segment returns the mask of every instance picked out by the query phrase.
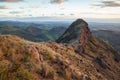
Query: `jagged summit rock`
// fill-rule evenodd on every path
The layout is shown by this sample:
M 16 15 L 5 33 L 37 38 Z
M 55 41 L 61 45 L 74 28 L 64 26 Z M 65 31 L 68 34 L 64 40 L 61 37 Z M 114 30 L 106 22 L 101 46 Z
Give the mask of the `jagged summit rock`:
M 89 28 L 88 27 L 88 23 L 86 22 L 82 19 L 77 19 L 77 20 L 70 25 L 70 26 L 61 37 L 56 40 L 56 42 L 61 43 L 68 43 L 76 45 L 80 42 L 82 44 L 87 42 L 87 41 L 91 36 L 92 35 Z
M 82 26 L 82 27 L 80 31 L 80 35 L 78 36 L 80 36 L 79 40 L 81 45 L 83 45 L 84 46 L 87 42 L 91 40 L 92 36 L 92 34 L 89 28 L 87 23 L 85 21 L 83 25 Z
M 83 23 L 87 25 L 88 25 L 88 23 L 82 19 L 78 19 L 72 23 L 71 26 L 80 25 L 78 24 Z

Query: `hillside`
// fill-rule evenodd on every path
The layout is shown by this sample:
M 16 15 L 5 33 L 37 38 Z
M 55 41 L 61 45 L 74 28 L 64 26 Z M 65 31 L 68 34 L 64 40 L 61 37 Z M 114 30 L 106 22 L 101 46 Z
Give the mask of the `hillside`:
M 51 37 L 52 36 L 55 42 L 56 38 L 57 39 L 65 32 L 66 28 L 64 27 L 56 27 L 51 29 L 48 31 L 48 35 L 49 33 Z
M 67 29 L 64 27 L 56 27 L 49 30 L 41 29 L 35 26 L 28 26 L 27 28 L 23 28 L 14 26 L 9 26 L 11 25 L 8 26 L 0 27 L 0 34 L 7 34 L 16 35 L 20 37 L 22 37 L 28 40 L 37 42 L 46 41 L 55 41 L 61 34 L 62 36 L 62 33 Z
M 72 30 L 79 31 L 80 33 L 79 35 L 77 34 L 77 37 L 75 37 L 72 41 L 75 40 L 77 44 L 77 45 L 71 45 L 71 43 L 70 43 L 66 45 L 61 43 L 56 43 L 56 42 L 41 42 L 41 43 L 30 42 L 31 42 L 18 37 L 13 35 L 2 35 L 0 36 L 0 78 L 1 80 L 119 80 L 120 79 L 120 55 L 111 46 L 102 40 L 101 40 L 93 36 L 88 27 L 87 23 L 81 19 L 77 20 L 77 24 L 74 24 L 76 21 L 73 23 L 74 24 L 74 26 L 70 26 L 65 32 L 67 32 L 67 30 L 70 30 L 71 31 L 74 33 Z M 72 33 L 70 35 L 67 35 L 68 38 L 63 41 L 67 40 L 69 38 L 70 39 L 74 38 L 74 37 L 71 38 L 70 36 L 74 35 Z M 71 29 L 70 27 L 72 27 L 72 30 L 70 30 Z M 77 28 L 76 28 L 76 25 L 77 25 Z M 63 40 L 65 37 L 62 39 Z M 59 42 L 61 41 L 59 40 Z M 70 41 L 71 42 L 71 40 Z
M 119 31 L 115 31 L 105 30 L 99 30 L 97 31 L 93 31 L 94 34 L 98 37 L 105 40 L 111 44 L 117 51 L 120 51 L 120 40 L 119 42 L 120 38 L 120 32 Z

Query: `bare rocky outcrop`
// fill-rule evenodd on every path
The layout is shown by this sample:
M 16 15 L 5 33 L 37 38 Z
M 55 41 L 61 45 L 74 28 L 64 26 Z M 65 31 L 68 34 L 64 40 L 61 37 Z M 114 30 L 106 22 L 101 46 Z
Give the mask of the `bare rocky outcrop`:
M 75 43 L 80 43 L 80 45 L 85 46 L 85 44 L 89 41 L 92 36 L 92 35 L 89 28 L 88 27 L 88 23 L 86 22 L 82 19 L 77 19 L 77 20 L 70 25 L 70 26 L 65 32 L 57 41 L 59 43 L 72 43 L 77 42 Z
M 92 36 L 92 35 L 89 28 L 88 29 L 88 25 L 84 24 L 83 25 L 83 26 L 80 31 L 80 40 L 79 38 L 80 45 L 84 47 L 90 40 Z
M 92 34 L 89 28 L 88 29 L 88 24 L 84 23 L 83 25 L 82 23 L 82 27 L 80 31 L 79 40 L 79 44 L 78 49 L 80 49 L 80 53 L 85 53 L 85 50 L 84 49 L 89 41 L 92 39 Z
M 90 31 L 88 30 L 85 29 L 89 29 L 88 28 L 87 26 L 88 26 L 87 22 L 86 22 L 82 19 L 77 19 L 77 20 L 70 25 L 70 26 L 61 37 L 56 40 L 56 42 L 61 43 L 70 43 L 76 45 L 77 44 L 81 34 L 81 30 L 83 34 L 84 30 L 85 30 L 86 30 L 86 31 L 85 31 L 86 34 L 86 32 L 87 31 Z M 83 37 L 83 36 L 82 35 L 82 37 Z M 75 42 L 76 42 L 76 43 L 75 44 Z
M 73 45 L 77 47 L 77 51 L 81 53 L 84 53 L 84 48 L 91 39 L 92 38 L 92 34 L 89 28 L 88 27 L 88 23 L 86 22 L 82 19 L 77 19 L 77 20 L 70 25 L 70 26 L 65 32 L 57 41 L 59 43 L 67 43 Z

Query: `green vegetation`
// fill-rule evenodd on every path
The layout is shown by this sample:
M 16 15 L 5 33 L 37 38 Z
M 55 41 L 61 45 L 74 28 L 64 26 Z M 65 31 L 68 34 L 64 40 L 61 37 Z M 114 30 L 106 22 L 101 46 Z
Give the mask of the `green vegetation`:
M 33 27 L 31 26 L 24 29 L 24 28 L 17 27 L 13 26 L 2 26 L 4 27 L 0 27 L 0 34 L 10 34 L 19 36 L 25 38 L 25 39 L 37 42 L 46 41 L 55 41 L 58 37 L 62 35 L 62 33 L 67 29 L 64 27 L 59 27 L 53 28 L 49 30 L 41 29 L 37 27 Z

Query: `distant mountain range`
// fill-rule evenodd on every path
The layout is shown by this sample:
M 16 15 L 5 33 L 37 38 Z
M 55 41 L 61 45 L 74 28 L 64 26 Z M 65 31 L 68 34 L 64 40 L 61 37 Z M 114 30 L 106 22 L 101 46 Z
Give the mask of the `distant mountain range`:
M 64 27 L 68 27 L 70 25 L 71 21 L 42 21 L 30 22 L 26 22 L 12 21 L 0 21 L 0 25 L 1 27 L 4 26 L 15 26 L 23 28 L 26 28 L 30 26 L 34 26 L 39 28 L 42 29 L 51 29 L 55 27 L 61 27 L 59 26 Z
M 70 22 L 58 21 L 54 22 L 56 21 L 49 22 L 51 21 L 33 22 L 34 23 L 29 22 L 25 22 L 9 21 L 1 21 L 0 24 L 0 34 L 11 34 L 19 36 L 24 38 L 25 39 L 32 41 L 38 42 L 45 41 L 54 41 L 60 37 L 64 32 L 70 24 Z M 120 41 L 119 43 L 120 37 L 120 24 L 118 23 L 100 23 L 90 22 L 88 23 L 90 27 L 90 28 L 93 33 L 94 34 L 98 37 L 108 42 L 118 51 L 120 51 Z M 76 32 L 76 33 L 78 32 L 76 28 L 76 31 L 74 33 Z M 73 34 L 72 32 L 70 31 L 71 34 Z M 74 38 L 75 36 L 73 35 L 73 36 Z M 72 35 L 70 36 L 72 37 Z M 69 41 L 68 39 L 67 41 Z
M 66 29 L 65 27 L 56 27 L 48 30 L 44 29 L 41 29 L 37 27 L 31 26 L 28 27 L 23 29 L 24 28 L 12 26 L 3 26 L 5 27 L 0 27 L 0 34 L 10 34 L 19 36 L 24 38 L 28 40 L 40 42 L 41 41 L 53 41 L 57 39 Z
M 87 23 L 89 24 L 91 30 L 105 30 L 116 31 L 120 31 L 120 23 L 102 23 L 92 22 Z
M 116 50 L 120 51 L 120 40 L 119 42 L 120 38 L 120 31 L 116 31 L 104 30 L 96 30 L 98 31 L 93 31 L 94 34 L 98 37 L 105 40 L 107 42 L 111 44 Z

